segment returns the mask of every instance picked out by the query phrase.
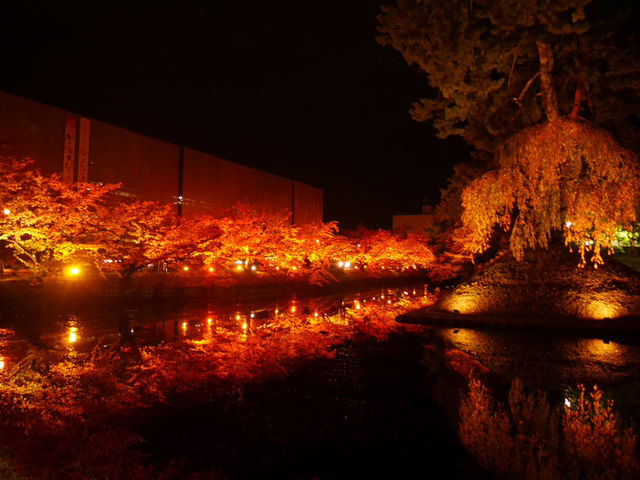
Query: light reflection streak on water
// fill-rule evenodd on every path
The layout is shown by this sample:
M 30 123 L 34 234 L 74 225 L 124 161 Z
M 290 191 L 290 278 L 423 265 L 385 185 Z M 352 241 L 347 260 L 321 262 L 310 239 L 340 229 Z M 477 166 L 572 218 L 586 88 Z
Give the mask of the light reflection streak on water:
M 466 352 L 498 374 L 508 379 L 518 377 L 529 387 L 550 390 L 557 390 L 566 386 L 574 386 L 580 383 L 604 385 L 630 381 L 640 380 L 638 369 L 640 365 L 640 346 L 593 338 L 576 338 L 571 336 L 547 333 L 498 330 L 481 330 L 444 328 L 435 330 L 437 338 L 443 340 L 446 347 L 458 349 Z
M 30 322 L 34 330 L 24 330 L 18 335 L 22 342 L 31 343 L 35 338 L 38 343 L 42 342 L 49 347 L 62 348 L 72 353 L 90 350 L 98 339 L 104 340 L 102 347 L 106 348 L 120 338 L 137 338 L 143 343 L 169 342 L 191 340 L 214 339 L 216 334 L 226 331 L 250 335 L 281 321 L 316 323 L 327 321 L 337 324 L 349 324 L 351 316 L 363 308 L 371 309 L 378 304 L 393 305 L 403 297 L 403 290 L 411 293 L 409 297 L 420 297 L 412 292 L 426 292 L 426 285 L 420 287 L 381 289 L 350 294 L 338 294 L 313 298 L 292 296 L 289 300 L 278 300 L 274 302 L 251 302 L 235 304 L 211 304 L 204 308 L 197 307 L 180 309 L 168 305 L 156 313 L 153 307 L 143 307 L 139 309 L 129 309 L 124 312 L 97 313 L 95 317 L 71 314 L 52 318 L 43 316 L 38 322 Z M 6 369 L 8 355 L 4 355 Z

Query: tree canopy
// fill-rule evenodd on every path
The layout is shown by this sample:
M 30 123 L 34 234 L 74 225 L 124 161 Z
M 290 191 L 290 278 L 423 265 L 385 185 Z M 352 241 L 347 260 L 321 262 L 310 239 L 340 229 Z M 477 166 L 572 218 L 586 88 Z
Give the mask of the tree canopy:
M 379 42 L 397 49 L 409 64 L 416 65 L 427 74 L 429 85 L 436 91 L 432 98 L 424 98 L 415 103 L 411 111 L 413 118 L 419 121 L 432 121 L 441 137 L 460 135 L 484 158 L 494 159 L 502 143 L 512 135 L 544 120 L 544 99 L 540 67 L 539 42 L 550 45 L 554 59 L 553 72 L 560 115 L 586 119 L 613 132 L 626 145 L 639 146 L 637 107 L 640 84 L 640 60 L 629 13 L 623 6 L 631 7 L 630 2 L 616 2 L 615 9 L 602 2 L 587 0 L 453 0 L 445 2 L 437 0 L 399 0 L 393 5 L 383 7 L 378 19 Z
M 589 252 L 595 265 L 602 263 L 601 249 L 611 249 L 619 225 L 628 226 L 636 220 L 636 206 L 640 200 L 640 180 L 637 160 L 633 152 L 620 146 L 607 132 L 584 123 L 563 119 L 531 127 L 511 138 L 505 145 L 499 159 L 500 167 L 471 182 L 462 195 L 464 211 L 462 219 L 468 233 L 465 239 L 470 250 L 475 253 L 486 249 L 497 225 L 510 233 L 510 248 L 516 259 L 523 259 L 525 248 L 548 247 L 554 230 L 562 231 L 566 245 L 576 245 L 583 265 Z
M 565 244 L 577 248 L 584 265 L 588 251 L 595 265 L 602 263 L 601 249 L 611 249 L 618 227 L 635 223 L 640 187 L 637 157 L 626 146 L 639 145 L 637 109 L 640 89 L 640 59 L 634 38 L 627 33 L 623 12 L 590 0 L 533 1 L 489 0 L 440 2 L 436 0 L 397 0 L 395 5 L 383 7 L 379 18 L 380 43 L 399 49 L 409 64 L 417 64 L 426 74 L 437 95 L 414 104 L 412 114 L 416 120 L 432 120 L 440 136 L 459 135 L 475 148 L 481 158 L 490 159 L 494 169 L 470 182 L 462 189 L 463 227 L 458 230 L 467 250 L 475 254 L 486 250 L 497 226 L 510 233 L 510 248 L 516 259 L 523 259 L 525 248 L 548 247 L 554 232 L 563 232 Z

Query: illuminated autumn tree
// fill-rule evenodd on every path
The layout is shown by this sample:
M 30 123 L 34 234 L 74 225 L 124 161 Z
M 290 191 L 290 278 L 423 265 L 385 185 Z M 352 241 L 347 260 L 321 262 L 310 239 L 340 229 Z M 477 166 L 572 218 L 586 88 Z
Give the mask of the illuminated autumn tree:
M 563 119 L 530 128 L 507 142 L 500 158 L 500 168 L 486 174 L 473 182 L 463 193 L 463 222 L 469 233 L 467 239 L 469 249 L 476 253 L 486 250 L 497 226 L 510 233 L 510 248 L 516 259 L 522 259 L 526 248 L 548 247 L 555 231 L 563 233 L 565 244 L 577 247 L 584 265 L 586 253 L 591 252 L 594 265 L 602 264 L 601 249 L 611 250 L 619 226 L 627 226 L 636 220 L 636 206 L 640 200 L 640 185 L 637 159 L 631 151 L 623 148 L 607 133 L 584 123 Z
M 27 169 L 28 162 L 4 155 L 0 159 L 1 167 L 6 174 L 0 185 L 0 200 L 3 206 L 3 214 L 0 220 L 0 238 L 13 253 L 18 262 L 40 276 L 58 272 L 67 262 L 76 261 L 98 263 L 100 246 L 96 237 L 96 225 L 102 203 L 107 195 L 116 189 L 118 185 L 97 185 L 86 183 L 71 185 L 64 183 L 58 175 L 42 176 L 38 171 Z
M 212 266 L 217 270 L 224 271 L 231 269 L 244 270 L 255 264 L 260 264 L 261 269 L 267 270 L 299 268 L 299 262 L 295 261 L 296 243 L 296 228 L 290 224 L 289 215 L 285 212 L 278 212 L 274 213 L 243 203 L 239 203 L 231 209 L 213 216 L 209 216 L 211 222 L 215 223 L 220 233 L 215 248 L 205 248 L 200 250 L 198 254 L 202 259 L 205 265 Z
M 396 235 L 389 231 L 381 230 L 374 231 L 361 229 L 358 236 L 359 259 L 366 264 L 368 269 L 373 270 L 391 269 L 396 270 L 426 268 L 433 263 L 435 257 L 428 246 L 426 236 L 419 234 Z
M 216 219 L 208 215 L 197 215 L 184 217 L 162 217 L 161 225 L 148 238 L 143 256 L 151 263 L 164 263 L 168 265 L 179 266 L 179 264 L 196 262 L 202 264 L 202 257 L 219 251 L 220 239 L 222 232 L 219 223 Z
M 152 249 L 167 238 L 176 222 L 175 216 L 170 205 L 161 205 L 155 202 L 135 201 L 119 201 L 111 199 L 100 207 L 96 221 L 94 240 L 100 245 L 99 252 L 102 258 L 102 264 L 100 268 L 107 271 L 115 271 L 127 278 L 131 277 L 134 273 L 150 263 L 155 263 L 166 258 L 149 253 L 157 251 Z
M 416 64 L 428 74 L 430 83 L 438 92 L 437 98 L 423 100 L 414 106 L 413 115 L 418 120 L 433 120 L 440 136 L 460 135 L 496 167 L 469 185 L 463 193 L 463 239 L 471 253 L 484 252 L 497 227 L 510 233 L 510 248 L 517 260 L 523 258 L 525 248 L 548 247 L 554 232 L 563 232 L 565 243 L 578 248 L 584 265 L 587 251 L 596 265 L 602 262 L 601 249 L 611 249 L 616 229 L 636 221 L 635 208 L 639 201 L 636 157 L 620 145 L 601 126 L 611 128 L 629 145 L 638 139 L 634 110 L 638 103 L 640 57 L 632 53 L 636 48 L 625 33 L 624 20 L 609 9 L 598 10 L 589 0 L 566 0 L 555 2 L 516 2 L 512 0 L 464 2 L 399 0 L 394 6 L 385 7 L 380 17 L 381 42 L 397 48 L 409 63 Z

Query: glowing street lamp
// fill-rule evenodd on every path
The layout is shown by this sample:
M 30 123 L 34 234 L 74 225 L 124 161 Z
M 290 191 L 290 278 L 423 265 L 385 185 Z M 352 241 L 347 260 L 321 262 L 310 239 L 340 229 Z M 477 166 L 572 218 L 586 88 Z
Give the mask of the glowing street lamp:
M 9 215 L 11 213 L 10 209 L 6 208 L 4 208 L 3 211 L 4 215 Z

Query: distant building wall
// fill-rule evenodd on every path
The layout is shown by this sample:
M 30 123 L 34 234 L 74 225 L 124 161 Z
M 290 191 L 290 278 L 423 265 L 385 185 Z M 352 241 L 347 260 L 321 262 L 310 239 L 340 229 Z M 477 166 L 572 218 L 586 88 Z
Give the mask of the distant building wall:
M 316 223 L 322 221 L 323 213 L 323 190 L 297 181 L 294 184 L 294 224 Z
M 19 156 L 28 156 L 33 158 L 37 163 L 38 168 L 45 174 L 61 172 L 63 156 L 65 123 L 65 111 L 36 102 L 0 92 L 0 142 L 5 143 L 14 149 Z
M 88 180 L 93 182 L 122 183 L 122 191 L 141 199 L 166 203 L 176 203 L 179 184 L 179 146 L 134 133 L 125 129 L 92 119 L 90 129 L 90 147 Z
M 228 208 L 241 201 L 261 206 L 270 211 L 290 210 L 296 224 L 323 221 L 323 193 L 321 189 L 193 150 L 138 134 L 123 128 L 95 120 L 90 120 L 66 111 L 23 98 L 0 92 L 0 142 L 9 144 L 19 156 L 30 156 L 44 174 L 61 173 L 70 181 L 85 180 L 98 182 L 122 184 L 120 194 L 145 200 L 176 204 L 182 195 L 182 210 L 184 214 L 198 213 Z
M 433 215 L 429 214 L 417 214 L 415 215 L 394 215 L 392 218 L 392 228 L 393 232 L 405 231 L 411 233 L 424 233 L 425 229 L 428 229 L 433 223 Z
M 264 172 L 242 165 L 224 160 L 214 156 L 186 148 L 184 152 L 184 159 L 183 182 L 184 213 L 199 213 L 228 208 L 240 201 L 262 206 L 272 212 L 292 209 L 292 180 Z

